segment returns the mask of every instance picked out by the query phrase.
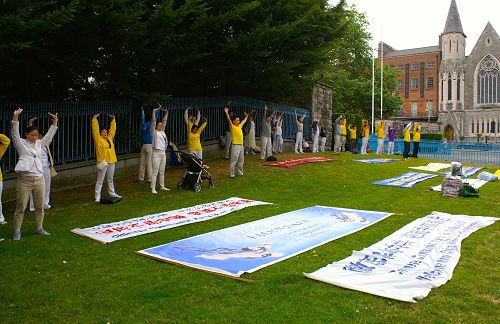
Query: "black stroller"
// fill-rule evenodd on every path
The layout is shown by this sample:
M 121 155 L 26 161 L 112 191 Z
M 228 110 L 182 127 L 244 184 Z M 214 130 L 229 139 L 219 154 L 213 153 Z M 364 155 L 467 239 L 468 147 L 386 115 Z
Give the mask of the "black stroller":
M 196 192 L 201 191 L 202 187 L 202 180 L 208 180 L 209 188 L 213 188 L 214 186 L 211 175 L 202 165 L 202 161 L 197 158 L 194 154 L 186 152 L 180 151 L 176 151 L 177 157 L 186 167 L 186 171 L 184 175 L 181 179 L 177 184 L 177 189 L 192 189 Z

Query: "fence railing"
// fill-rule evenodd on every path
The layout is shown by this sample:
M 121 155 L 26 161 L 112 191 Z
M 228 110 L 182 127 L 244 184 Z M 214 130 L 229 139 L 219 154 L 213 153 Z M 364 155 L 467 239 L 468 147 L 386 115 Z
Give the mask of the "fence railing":
M 456 161 L 464 163 L 474 163 L 485 164 L 500 165 L 500 144 L 487 144 L 467 142 L 457 142 L 445 143 L 435 140 L 421 140 L 420 143 L 418 157 L 448 161 Z M 404 144 L 402 139 L 396 139 L 394 151 L 402 153 L 404 148 Z M 369 146 L 375 153 L 377 145 L 377 140 L 376 136 L 371 136 L 369 142 Z M 384 144 L 385 148 L 384 152 L 387 152 L 388 141 L 386 140 Z M 413 152 L 413 142 L 410 143 L 410 153 Z
M 50 119 L 47 112 L 59 113 L 59 127 L 51 146 L 55 164 L 62 164 L 95 159 L 95 149 L 91 133 L 91 117 L 97 113 L 101 114 L 98 119 L 101 127 L 109 127 L 109 119 L 106 114 L 112 114 L 116 115 L 117 129 L 115 140 L 115 147 L 117 154 L 126 154 L 140 151 L 141 144 L 140 121 L 140 103 L 134 100 L 111 100 L 109 101 L 24 103 L 16 104 L 0 104 L 0 132 L 10 137 L 12 113 L 15 107 L 21 106 L 24 110 L 20 117 L 21 133 L 27 125 L 30 117 L 38 117 L 36 124 L 41 132 L 46 132 L 50 126 Z M 243 97 L 231 97 L 203 98 L 176 98 L 159 101 L 162 105 L 170 109 L 166 130 L 170 140 L 179 145 L 185 144 L 187 131 L 184 119 L 184 111 L 187 106 L 200 109 L 202 117 L 208 117 L 208 124 L 201 136 L 202 141 L 218 140 L 225 133 L 226 123 L 223 108 L 227 103 L 236 116 L 244 117 L 244 113 L 256 108 L 256 135 L 259 136 L 264 110 L 265 101 Z M 295 138 L 296 128 L 294 116 L 294 110 L 301 116 L 305 113 L 306 117 L 304 121 L 304 139 L 309 137 L 311 121 L 310 111 L 277 103 L 267 102 L 270 109 L 275 108 L 283 114 L 283 138 L 288 139 Z M 16 162 L 15 151 L 12 144 L 0 162 L 3 172 L 13 171 Z M 145 108 L 146 121 L 150 120 L 151 108 Z

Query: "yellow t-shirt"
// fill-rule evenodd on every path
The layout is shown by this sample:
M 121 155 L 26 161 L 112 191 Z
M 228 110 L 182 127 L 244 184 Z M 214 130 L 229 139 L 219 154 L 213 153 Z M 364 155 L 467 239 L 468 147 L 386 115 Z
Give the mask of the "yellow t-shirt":
M 4 134 L 0 134 L 0 158 L 3 156 L 7 149 L 10 143 L 10 139 L 5 135 Z M 4 180 L 3 179 L 3 176 L 0 168 L 0 181 Z
M 377 125 L 377 136 L 379 139 L 383 139 L 385 136 L 384 124 L 380 122 Z
M 202 148 L 200 140 L 200 136 L 202 131 L 203 131 L 207 124 L 205 121 L 200 127 L 196 133 L 189 131 L 188 136 L 188 140 L 187 144 L 188 150 L 193 151 L 202 151 Z
M 344 117 L 343 123 L 341 125 L 341 135 L 345 135 L 344 136 L 347 134 L 346 125 L 346 120 Z
M 117 161 L 114 144 L 114 139 L 116 131 L 116 122 L 114 118 L 111 122 L 110 127 L 107 138 L 102 137 L 100 134 L 99 124 L 98 123 L 97 118 L 92 118 L 92 134 L 94 139 L 96 150 L 96 164 L 104 160 L 109 164 L 116 163 Z
M 237 125 L 231 124 L 231 129 L 230 129 L 232 137 L 232 144 L 237 145 L 243 145 L 243 139 L 242 124 Z
M 349 129 L 350 134 L 350 138 L 352 139 L 356 139 L 357 134 L 356 136 L 357 129 Z
M 409 129 L 405 129 L 403 132 L 404 137 L 404 141 L 406 142 L 410 142 L 410 131 Z
M 363 127 L 362 132 L 362 137 L 368 137 L 370 136 L 370 132 L 369 127 Z
M 414 128 L 413 141 L 415 142 L 419 142 L 420 140 L 420 127 L 418 126 Z

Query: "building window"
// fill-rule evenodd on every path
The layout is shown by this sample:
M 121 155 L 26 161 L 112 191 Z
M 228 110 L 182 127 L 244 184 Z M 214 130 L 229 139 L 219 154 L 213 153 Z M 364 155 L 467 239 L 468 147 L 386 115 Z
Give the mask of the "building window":
M 434 78 L 432 77 L 428 77 L 427 80 L 427 88 L 429 89 L 434 87 Z
M 471 127 L 471 133 L 474 134 L 475 133 L 474 126 L 474 120 L 472 120 Z
M 418 103 L 416 101 L 412 101 L 411 104 L 411 117 L 416 117 L 418 114 Z
M 442 80 L 441 89 L 441 101 L 445 100 L 444 99 L 444 79 Z
M 399 79 L 397 81 L 397 91 L 402 91 L 403 84 L 403 80 Z
M 449 74 L 448 79 L 448 101 L 451 101 L 452 99 L 452 81 L 451 74 Z
M 496 61 L 492 56 L 488 54 L 479 64 L 479 69 L 475 77 L 477 80 L 476 85 L 477 95 L 476 99 L 478 104 L 500 103 L 500 92 L 499 67 Z
M 460 80 L 461 82 L 460 78 L 457 78 L 457 100 L 461 100 L 461 93 L 460 88 L 461 84 L 460 86 L 461 83 Z
M 403 71 L 404 69 L 404 65 L 402 64 L 398 64 L 397 67 L 398 72 L 399 71 Z
M 418 63 L 412 63 L 411 66 L 411 70 L 418 70 L 418 65 L 419 67 Z
M 432 112 L 433 108 L 433 101 L 429 100 L 426 103 L 426 110 L 428 113 L 429 116 L 431 114 L 428 112 Z
M 412 78 L 411 81 L 411 89 L 413 90 L 418 89 L 418 78 Z
M 427 69 L 432 69 L 436 66 L 434 66 L 434 62 L 432 61 L 428 61 L 427 64 Z

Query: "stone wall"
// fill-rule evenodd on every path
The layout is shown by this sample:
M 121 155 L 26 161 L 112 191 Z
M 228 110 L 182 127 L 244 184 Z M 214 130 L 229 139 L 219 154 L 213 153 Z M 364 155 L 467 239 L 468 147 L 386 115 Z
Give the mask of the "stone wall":
M 326 146 L 329 147 L 332 145 L 333 132 L 332 127 L 332 87 L 325 84 L 320 83 L 316 83 L 312 93 L 312 112 L 311 110 L 312 115 L 316 114 L 319 119 L 320 127 L 325 127 L 327 134 L 327 141 Z

